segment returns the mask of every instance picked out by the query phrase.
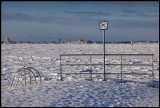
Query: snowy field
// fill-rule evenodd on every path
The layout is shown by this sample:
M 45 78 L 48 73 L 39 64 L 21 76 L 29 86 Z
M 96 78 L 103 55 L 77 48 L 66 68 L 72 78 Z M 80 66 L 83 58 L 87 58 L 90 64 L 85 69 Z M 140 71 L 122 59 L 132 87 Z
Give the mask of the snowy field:
M 123 82 L 121 85 L 120 81 L 121 75 L 106 75 L 106 81 L 102 81 L 103 79 L 103 74 L 96 74 L 92 75 L 93 81 L 89 81 L 90 77 L 90 74 L 73 75 L 63 75 L 63 81 L 60 80 L 60 54 L 99 54 L 103 53 L 102 49 L 102 44 L 1 44 L 1 106 L 4 107 L 158 107 L 159 105 L 159 43 L 153 44 L 135 44 L 132 46 L 129 44 L 106 44 L 106 53 L 111 54 L 154 54 L 153 60 L 154 68 L 153 66 L 154 78 L 154 89 L 152 86 L 152 75 L 123 75 Z M 34 78 L 32 75 L 32 82 L 31 86 L 27 77 L 27 84 L 28 85 L 24 86 L 24 78 L 22 75 L 20 78 L 16 88 L 17 75 L 11 90 L 10 88 L 11 82 L 13 78 L 14 74 L 18 69 L 24 67 L 32 67 L 38 70 L 42 77 L 42 83 L 41 85 L 37 76 L 38 83 L 36 86 Z M 152 57 L 145 56 L 135 57 L 125 56 L 127 57 L 123 57 L 123 63 L 132 64 L 152 64 Z M 123 73 L 152 73 L 152 66 L 123 66 Z M 63 72 L 71 72 L 75 73 L 82 72 L 90 72 L 90 66 L 62 66 Z M 77 57 L 62 57 L 62 63 L 89 63 L 89 57 Z M 120 73 L 120 66 L 106 66 L 106 72 L 111 73 Z M 120 57 L 116 56 L 107 56 L 106 59 L 106 63 L 120 63 Z M 103 73 L 103 66 L 98 66 L 94 65 L 92 69 L 94 73 Z M 96 57 L 92 57 L 92 63 L 103 63 L 103 59 L 100 55 Z

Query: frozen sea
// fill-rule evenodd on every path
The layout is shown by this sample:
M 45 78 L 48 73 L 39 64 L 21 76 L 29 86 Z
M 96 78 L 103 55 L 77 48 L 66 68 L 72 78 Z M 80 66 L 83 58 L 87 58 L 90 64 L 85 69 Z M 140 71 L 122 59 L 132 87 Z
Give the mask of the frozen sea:
M 60 54 L 103 54 L 103 48 L 102 44 L 1 44 L 1 106 L 4 107 L 159 107 L 159 43 L 147 44 L 143 44 L 133 44 L 133 47 L 129 44 L 106 44 L 106 50 L 105 50 L 107 54 L 154 54 L 153 59 L 154 68 L 153 66 L 154 78 L 154 88 L 152 82 L 152 75 L 123 75 L 122 79 L 123 83 L 121 85 L 120 81 L 121 75 L 113 75 L 106 74 L 106 81 L 103 81 L 103 74 L 95 74 L 91 76 L 93 81 L 89 81 L 90 77 L 90 74 L 72 75 L 74 74 L 68 75 L 70 74 L 63 75 L 63 81 L 60 80 Z M 11 82 L 14 76 L 14 73 L 19 69 L 24 67 L 32 67 L 39 71 L 41 75 L 42 79 L 42 85 L 39 81 L 38 76 L 36 76 L 38 82 L 37 86 L 35 83 L 34 76 L 31 77 L 32 81 L 30 86 L 28 77 L 26 81 L 26 86 L 24 86 L 24 80 L 23 73 L 20 77 L 16 87 L 15 87 L 17 79 L 20 74 L 16 74 L 16 76 L 12 88 L 10 89 Z M 127 56 L 122 59 L 125 64 L 152 64 L 152 57 L 148 56 L 135 56 L 131 57 Z M 123 66 L 123 73 L 152 73 L 152 66 Z M 75 57 L 67 56 L 62 58 L 62 63 L 69 63 L 73 64 L 84 63 L 89 63 L 89 57 L 79 56 Z M 71 72 L 76 73 L 81 72 L 85 73 L 90 72 L 91 66 L 63 66 L 63 72 Z M 106 65 L 106 72 L 111 73 L 120 73 L 120 66 L 114 66 Z M 106 56 L 106 63 L 120 63 L 120 57 L 116 56 Z M 92 68 L 92 72 L 99 73 L 103 73 L 103 66 L 94 65 Z M 92 63 L 98 63 L 103 64 L 103 57 L 101 56 L 92 57 Z

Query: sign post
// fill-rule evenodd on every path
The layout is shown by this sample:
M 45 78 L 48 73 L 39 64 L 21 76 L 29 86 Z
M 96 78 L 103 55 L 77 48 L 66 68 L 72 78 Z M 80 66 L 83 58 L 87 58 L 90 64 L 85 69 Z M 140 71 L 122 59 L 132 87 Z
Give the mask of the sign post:
M 103 72 L 104 78 L 103 76 L 103 81 L 106 81 L 105 74 L 105 30 L 108 30 L 108 22 L 103 20 L 103 22 L 100 22 L 100 30 L 103 30 Z

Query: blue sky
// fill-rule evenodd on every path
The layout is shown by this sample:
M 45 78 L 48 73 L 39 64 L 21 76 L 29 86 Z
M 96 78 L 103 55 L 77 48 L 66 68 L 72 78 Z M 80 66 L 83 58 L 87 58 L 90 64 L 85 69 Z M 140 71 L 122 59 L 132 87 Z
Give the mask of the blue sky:
M 2 32 L 1 34 L 1 38 L 3 41 L 5 37 L 9 37 L 13 41 L 58 41 L 60 37 L 61 41 L 73 41 L 78 40 L 82 38 L 83 40 L 102 41 L 103 39 L 103 31 L 99 29 L 99 22 L 104 20 L 108 22 L 108 29 L 105 34 L 106 41 L 132 41 L 130 40 L 137 41 L 141 40 L 150 41 L 148 40 L 154 41 L 159 40 L 159 1 L 113 1 L 115 2 L 109 1 L 45 1 L 1 1 L 1 23 L 2 21 L 1 28 Z

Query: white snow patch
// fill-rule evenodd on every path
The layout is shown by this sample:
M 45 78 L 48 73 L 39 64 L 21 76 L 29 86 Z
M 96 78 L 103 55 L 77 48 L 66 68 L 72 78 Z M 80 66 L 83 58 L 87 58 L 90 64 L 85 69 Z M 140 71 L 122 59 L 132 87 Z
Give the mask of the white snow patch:
M 60 54 L 98 54 L 103 53 L 101 44 L 47 44 L 1 44 L 1 56 L 2 54 L 1 66 L 2 70 L 1 75 L 1 99 L 2 107 L 158 107 L 159 105 L 159 44 L 135 44 L 132 46 L 129 44 L 106 44 L 106 53 L 113 54 L 149 54 L 153 53 L 154 55 L 153 59 L 154 66 L 153 70 L 154 74 L 154 89 L 152 86 L 152 75 L 145 75 L 141 76 L 135 75 L 123 75 L 123 83 L 121 84 L 121 75 L 106 75 L 106 80 L 108 81 L 103 81 L 103 76 L 98 74 L 92 75 L 93 81 L 89 81 L 90 77 L 90 74 L 86 75 L 85 74 L 79 75 L 63 75 L 64 81 L 60 81 Z M 20 77 L 19 82 L 15 89 L 15 84 L 18 78 L 17 75 L 14 84 L 11 90 L 9 89 L 14 74 L 18 69 L 23 67 L 32 67 L 38 70 L 42 77 L 42 84 L 39 83 L 39 79 L 37 79 L 38 83 L 36 86 L 33 75 L 32 77 L 32 85 L 29 84 L 29 78 L 27 78 L 27 86 L 24 86 L 24 76 Z M 136 64 L 144 64 L 151 63 L 151 58 L 147 57 L 123 57 L 123 63 Z M 123 72 L 147 73 L 151 73 L 151 67 L 144 67 L 146 66 L 139 67 L 123 66 Z M 63 72 L 90 72 L 90 66 L 63 66 Z M 64 57 L 62 62 L 67 63 L 90 63 L 89 58 L 85 57 Z M 120 66 L 106 66 L 106 72 L 120 72 Z M 120 57 L 107 57 L 106 63 L 120 63 Z M 92 57 L 92 63 L 98 63 L 103 64 L 103 57 Z M 103 66 L 92 66 L 93 72 L 103 72 Z

